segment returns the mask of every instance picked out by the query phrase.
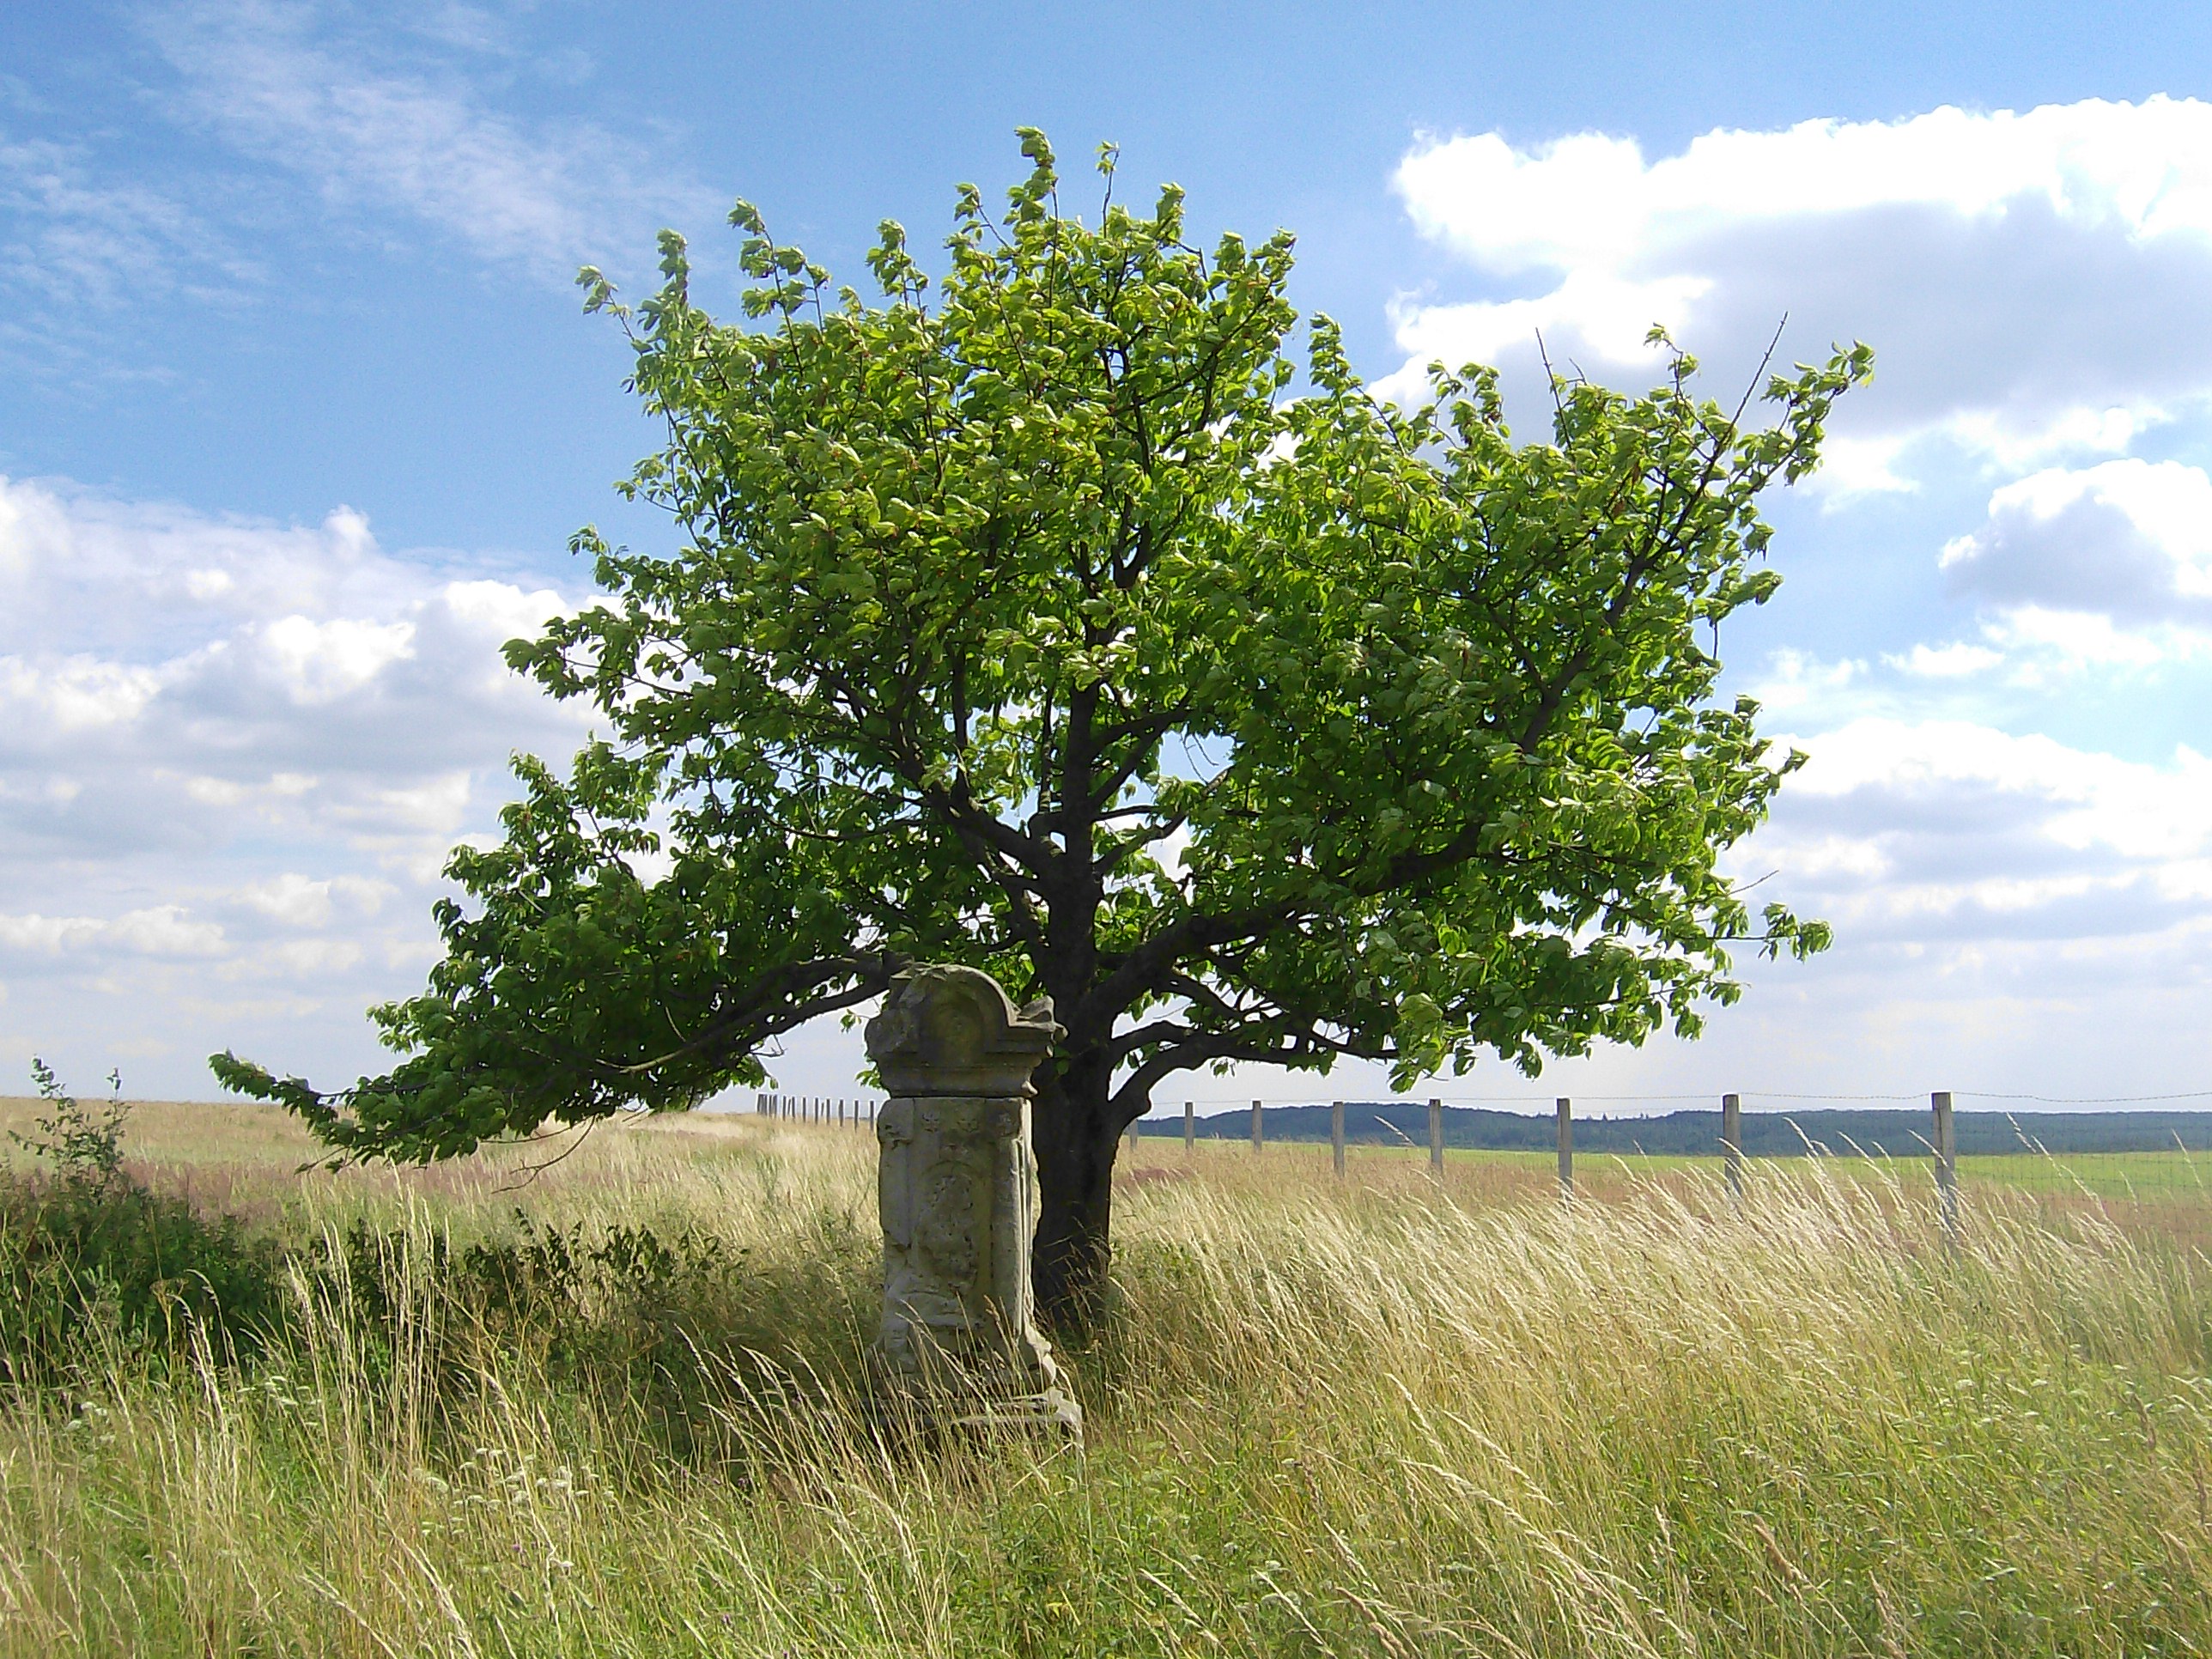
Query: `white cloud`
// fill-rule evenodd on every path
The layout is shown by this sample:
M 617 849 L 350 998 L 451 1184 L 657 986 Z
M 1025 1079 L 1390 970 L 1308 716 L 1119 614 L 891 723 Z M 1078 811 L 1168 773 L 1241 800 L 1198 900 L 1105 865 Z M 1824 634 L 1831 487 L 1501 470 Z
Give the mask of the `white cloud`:
M 1984 453 L 1999 470 L 2013 471 L 2062 454 L 2124 454 L 2139 435 L 2174 419 L 2174 411 L 2147 403 L 2103 409 L 2080 406 L 2062 410 L 2040 428 L 2011 427 L 1990 410 L 1969 410 L 1953 416 L 1948 429 L 1969 447 Z
M 114 725 L 138 716 L 159 690 L 162 677 L 155 669 L 80 655 L 46 661 L 36 667 L 17 657 L 0 658 L 0 708 L 12 708 L 34 718 L 49 721 L 59 731 Z
M 2100 647 L 2090 620 L 2026 611 L 1972 639 L 1887 654 L 1884 672 L 1790 649 L 1775 653 L 1753 693 L 1792 724 L 1774 732 L 1777 752 L 1801 749 L 1809 762 L 1784 783 L 1771 821 L 1729 857 L 1736 877 L 1837 928 L 1837 953 L 1809 973 L 1823 983 L 1851 982 L 1851 996 L 1799 1014 L 1831 1032 L 1888 1019 L 1900 1003 L 1948 1006 L 2003 983 L 2008 996 L 2094 1001 L 2104 990 L 2083 980 L 2082 950 L 2094 945 L 2104 971 L 2136 988 L 2199 961 L 2212 973 L 2212 764 L 2197 746 L 2177 745 L 2162 763 L 2130 758 L 1978 719 L 1937 717 L 1934 707 L 1957 708 L 2072 656 L 2075 672 L 2098 671 L 2082 659 Z M 2184 951 L 2169 937 L 2176 927 L 2199 929 L 2204 936 Z
M 1753 685 L 1752 695 L 1770 712 L 1802 710 L 1809 704 L 1829 702 L 1863 673 L 1864 665 L 1850 659 L 1824 663 L 1797 649 L 1785 647 L 1771 653 L 1765 677 Z
M 9 1011 L 0 1048 L 52 1046 L 103 1018 L 164 1050 L 141 1079 L 204 1091 L 199 1057 L 228 1043 L 284 1034 L 316 1012 L 307 1054 L 369 1064 L 368 1003 L 415 989 L 435 937 L 427 913 L 451 845 L 493 828 L 515 748 L 565 760 L 582 735 L 582 712 L 556 706 L 505 667 L 499 647 L 572 603 L 548 586 L 387 552 L 362 514 L 342 509 L 309 528 L 227 518 L 0 477 L 0 979 Z
M 1906 495 L 1917 494 L 1922 487 L 1919 481 L 1896 470 L 1912 442 L 1909 434 L 1887 434 L 1856 435 L 1831 434 L 1822 447 L 1820 466 L 1810 484 L 1832 510 L 1862 496 L 1892 494 Z
M 1972 722 L 1867 717 L 1819 736 L 1790 738 L 1811 760 L 1785 788 L 1778 836 L 1762 831 L 1762 855 L 1772 860 L 1782 846 L 1801 834 L 1826 848 L 1848 827 L 1877 850 L 1884 869 L 1910 873 L 1923 892 L 1939 890 L 1962 898 L 1992 891 L 2021 892 L 2052 878 L 2124 881 L 2212 853 L 2212 760 L 2184 745 L 2165 767 L 2074 748 L 2043 734 L 2016 735 Z M 2095 866 L 2051 866 L 2055 850 L 2098 856 Z M 1983 849 L 1972 857 L 1951 857 L 1963 842 Z
M 166 904 L 129 911 L 103 926 L 100 938 L 131 951 L 153 956 L 210 957 L 226 954 L 227 941 L 219 925 L 192 919 L 184 906 Z
M 68 951 L 118 951 L 128 955 L 162 957 L 221 956 L 227 951 L 223 930 L 216 924 L 192 919 L 184 906 L 167 904 L 131 910 L 110 919 L 85 916 L 51 917 L 35 913 L 0 915 L 0 947 L 52 956 Z
M 14 140 L 0 136 L 0 284 L 39 306 L 41 317 L 64 322 L 70 311 L 110 312 L 182 290 L 202 301 L 224 298 L 258 285 L 261 273 L 200 216 L 143 177 L 121 181 L 106 177 L 97 158 L 82 147 L 42 140 Z
M 2002 652 L 1966 642 L 1956 642 L 1938 648 L 1918 643 L 1907 654 L 1887 657 L 1886 660 L 1908 674 L 1928 678 L 1956 679 L 1978 675 L 2001 664 L 2005 659 Z
M 369 684 L 388 665 L 412 655 L 416 624 L 404 620 L 386 623 L 344 617 L 321 623 L 296 613 L 259 626 L 258 641 L 295 698 L 307 702 L 327 702 Z
M 1384 386 L 1397 396 L 1413 391 L 1427 360 L 1498 362 L 1524 390 L 1535 386 L 1534 331 L 1541 326 L 1554 363 L 1633 383 L 1657 368 L 1643 329 L 1658 321 L 1710 364 L 1717 385 L 1741 385 L 1785 314 L 1784 362 L 1862 337 L 1877 348 L 1878 380 L 1838 410 L 1833 488 L 1863 492 L 1910 486 L 1902 462 L 1910 446 L 1936 438 L 2002 467 L 2122 451 L 2144 429 L 2212 398 L 2212 317 L 2201 301 L 2212 276 L 2212 104 L 2155 96 L 2138 104 L 2094 101 L 1982 113 L 1945 108 L 1897 122 L 1812 121 L 1773 131 L 1714 131 L 1655 161 L 1632 138 L 1584 133 L 1520 149 L 1495 132 L 1423 142 L 1401 161 L 1396 185 L 1416 225 L 1512 293 L 1399 307 L 1400 340 L 1411 361 Z
M 588 122 L 534 129 L 496 110 L 466 77 L 447 65 L 391 63 L 363 40 L 332 38 L 308 9 L 246 1 L 182 8 L 155 21 L 155 35 L 186 84 L 186 108 L 246 153 L 301 175 L 334 209 L 396 210 L 435 227 L 489 258 L 564 283 L 581 262 L 627 262 L 647 247 L 660 224 L 704 220 L 718 210 L 713 194 L 682 180 L 645 146 Z
M 1496 133 L 1426 144 L 1403 161 L 1397 180 L 1418 224 L 1488 268 L 1505 271 L 1628 264 L 1655 243 L 1682 241 L 1717 228 L 1753 222 L 1784 222 L 1904 204 L 1938 207 L 1963 218 L 2000 217 L 2030 199 L 2066 221 L 2116 224 L 2137 239 L 2175 234 L 2212 234 L 2212 106 L 2158 96 L 2138 106 L 2097 101 L 1975 115 L 1950 106 L 1896 123 L 1804 122 L 1779 131 L 1715 131 L 1692 141 L 1683 154 L 1647 164 L 1636 141 L 1586 133 L 1556 140 L 1530 154 L 1514 150 Z
M 2140 621 L 2212 620 L 2212 480 L 2200 469 L 2177 462 L 2123 459 L 2081 470 L 2047 469 L 2002 486 L 1990 496 L 1984 525 L 1944 546 L 1940 562 L 1961 587 L 2006 607 L 2035 605 Z
M 1968 720 L 1865 717 L 1791 740 L 1812 757 L 1779 796 L 1773 820 L 1731 857 L 1741 878 L 1836 927 L 1835 949 L 1810 964 L 1750 965 L 1751 994 L 1695 1052 L 1662 1053 L 1635 1066 L 1638 1087 L 1669 1073 L 1729 1079 L 1722 1086 L 1821 1092 L 1856 1087 L 2007 1089 L 2095 1097 L 2186 1087 L 2211 1055 L 2201 1010 L 2212 986 L 2212 760 L 2183 745 L 2164 764 L 2136 761 Z M 1629 1066 L 1625 1056 L 1607 1064 L 1616 1079 Z
M 286 926 L 301 928 L 319 927 L 330 922 L 343 908 L 362 915 L 374 915 L 397 890 L 388 882 L 346 877 L 317 879 L 295 872 L 289 872 L 249 884 L 236 894 L 237 900 Z
M 1553 365 L 1564 371 L 1571 365 L 1564 352 L 1620 365 L 1656 365 L 1661 359 L 1645 340 L 1654 324 L 1680 333 L 1693 325 L 1696 303 L 1715 286 L 1710 276 L 1671 276 L 1636 283 L 1608 272 L 1573 270 L 1550 293 L 1540 297 L 1468 305 L 1400 307 L 1397 316 L 1397 343 L 1420 362 L 1496 362 L 1526 351 L 1539 334 L 1551 339 Z
M 2053 677 L 2070 677 L 2094 670 L 2147 669 L 2200 650 L 2202 642 L 2185 632 L 2171 629 L 2133 632 L 2116 626 L 2110 617 L 2092 611 L 2068 611 L 2027 605 L 2007 611 L 2000 618 L 1984 624 L 1984 636 L 2014 659 L 2013 673 L 2021 684 L 2043 684 Z

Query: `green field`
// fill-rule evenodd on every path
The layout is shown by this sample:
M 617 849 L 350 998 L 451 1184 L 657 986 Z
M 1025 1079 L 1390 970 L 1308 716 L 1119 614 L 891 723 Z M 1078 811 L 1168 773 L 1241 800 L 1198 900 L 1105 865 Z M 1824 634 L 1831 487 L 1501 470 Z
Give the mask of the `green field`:
M 1764 1165 L 1739 1211 L 1705 1161 L 1588 1160 L 1591 1202 L 1559 1205 L 1544 1158 L 1458 1155 L 1436 1183 L 1419 1153 L 1358 1148 L 1340 1187 L 1324 1147 L 1145 1145 L 1116 1188 L 1118 1316 L 1069 1358 L 1091 1426 L 1087 1454 L 886 1448 L 871 1431 L 865 1354 L 878 1294 L 869 1137 L 728 1116 L 612 1127 L 533 1177 L 553 1146 L 507 1149 L 426 1172 L 295 1173 L 311 1149 L 289 1121 L 258 1109 L 163 1107 L 140 1112 L 132 1149 L 143 1176 L 245 1213 L 344 1270 L 294 1269 L 300 1315 L 277 1350 L 241 1365 L 93 1347 L 65 1384 L 0 1407 L 0 1652 L 27 1654 L 1831 1655 L 2192 1653 L 2212 1648 L 2212 1272 L 2197 1252 L 2054 1214 L 2002 1159 L 1973 1170 L 1969 1225 L 1947 1246 L 1929 1203 L 1836 1161 Z M 461 1250 L 544 1238 L 553 1228 L 599 1268 L 492 1281 Z M 600 1249 L 619 1227 L 666 1241 L 666 1260 Z

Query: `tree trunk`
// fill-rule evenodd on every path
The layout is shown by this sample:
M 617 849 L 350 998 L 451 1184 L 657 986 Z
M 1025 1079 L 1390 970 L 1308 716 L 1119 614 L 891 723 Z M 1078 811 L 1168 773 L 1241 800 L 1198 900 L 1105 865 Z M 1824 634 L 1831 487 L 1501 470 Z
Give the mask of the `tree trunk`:
M 1033 1280 L 1039 1315 L 1049 1332 L 1064 1336 L 1080 1334 L 1099 1314 L 1110 1261 L 1111 1176 L 1123 1123 L 1115 1121 L 1109 1108 L 1111 1067 L 1074 1056 L 1040 1066 L 1034 1081 L 1033 1138 L 1038 1170 L 1041 1206 L 1033 1259 Z

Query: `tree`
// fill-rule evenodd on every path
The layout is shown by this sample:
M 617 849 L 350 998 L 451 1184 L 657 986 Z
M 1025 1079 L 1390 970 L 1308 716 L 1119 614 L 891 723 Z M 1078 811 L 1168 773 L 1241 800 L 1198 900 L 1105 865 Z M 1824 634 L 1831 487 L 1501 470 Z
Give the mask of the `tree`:
M 963 185 L 942 284 L 933 284 L 888 221 L 870 258 L 882 303 L 841 289 L 740 203 L 747 325 L 719 322 L 692 302 L 684 242 L 664 233 L 661 289 L 631 311 L 589 270 L 587 307 L 617 318 L 635 346 L 634 386 L 667 436 L 623 488 L 673 515 L 681 544 L 645 554 L 577 535 L 610 598 L 507 651 L 556 696 L 590 698 L 609 726 L 563 776 L 528 758 L 498 848 L 457 850 L 447 869 L 467 896 L 437 907 L 447 951 L 422 995 L 374 1011 L 398 1065 L 331 1094 L 222 1055 L 222 1080 L 298 1110 L 341 1156 L 442 1157 L 543 1122 L 690 1106 L 730 1085 L 759 1085 L 780 1032 L 874 999 L 912 961 L 963 961 L 1052 1001 L 1066 1036 L 1036 1079 L 1039 1301 L 1057 1321 L 1082 1314 L 1105 1271 L 1116 1139 L 1174 1073 L 1251 1060 L 1324 1071 L 1341 1055 L 1388 1061 L 1401 1084 L 1491 1049 L 1533 1073 L 1544 1056 L 1699 1028 L 1704 1005 L 1734 1000 L 1729 946 L 1807 954 L 1826 931 L 1770 904 L 1758 921 L 1716 866 L 1802 757 L 1769 755 L 1749 699 L 1714 700 L 1717 661 L 1698 633 L 1774 592 L 1758 495 L 1811 468 L 1832 399 L 1869 371 L 1863 347 L 1767 384 L 1764 426 L 1692 396 L 1689 357 L 1644 398 L 1558 379 L 1551 441 L 1514 442 L 1491 370 L 1432 368 L 1428 400 L 1400 409 L 1364 390 L 1326 317 L 1311 321 L 1306 385 L 1293 396 L 1291 236 L 1188 246 L 1180 191 L 1165 187 L 1148 216 L 1112 204 L 1112 149 L 1097 226 L 1061 211 L 1051 150 L 1025 129 L 1031 172 L 998 219 Z

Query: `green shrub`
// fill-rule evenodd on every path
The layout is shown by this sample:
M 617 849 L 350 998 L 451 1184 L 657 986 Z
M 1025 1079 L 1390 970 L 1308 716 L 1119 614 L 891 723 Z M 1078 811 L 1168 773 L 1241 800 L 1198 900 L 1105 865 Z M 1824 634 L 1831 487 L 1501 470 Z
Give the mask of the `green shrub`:
M 118 1098 L 91 1112 L 64 1091 L 49 1066 L 34 1059 L 33 1073 L 47 1109 L 33 1135 L 10 1134 L 13 1140 L 40 1156 L 43 1168 L 0 1176 L 0 1387 L 44 1388 L 102 1351 L 163 1357 L 181 1350 L 198 1332 L 222 1354 L 258 1350 L 282 1322 L 285 1308 L 283 1252 L 273 1240 L 250 1233 L 235 1217 L 204 1218 L 184 1199 L 153 1193 L 122 1169 L 122 1133 L 128 1110 Z

